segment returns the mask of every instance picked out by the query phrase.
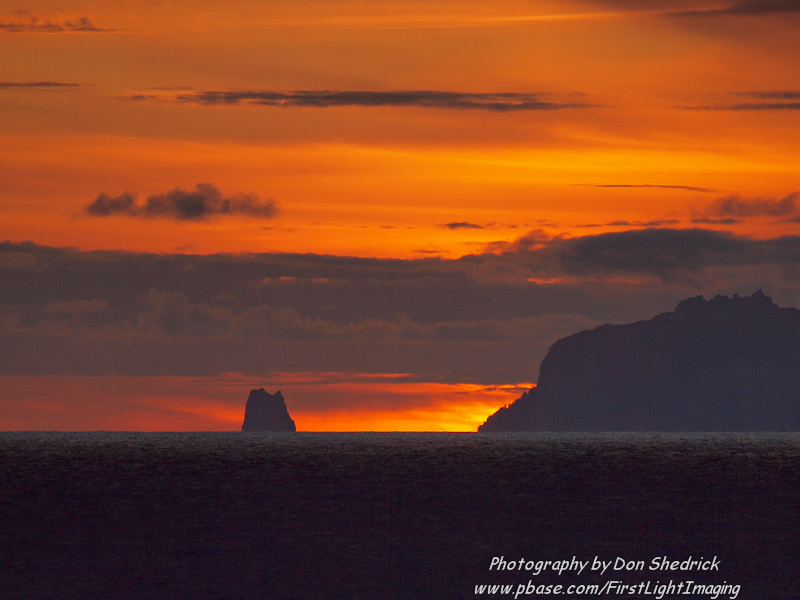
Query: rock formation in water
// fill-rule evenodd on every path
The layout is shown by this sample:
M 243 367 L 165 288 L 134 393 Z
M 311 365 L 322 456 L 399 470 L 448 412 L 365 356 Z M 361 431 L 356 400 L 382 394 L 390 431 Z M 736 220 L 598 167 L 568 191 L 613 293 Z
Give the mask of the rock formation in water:
M 700 296 L 681 301 L 673 312 L 660 314 L 650 320 L 624 325 L 606 325 L 561 339 L 552 346 L 541 365 L 537 386 L 508 406 L 491 415 L 478 431 L 800 431 L 800 310 L 778 307 L 760 290 L 748 298 L 718 296 L 707 302 Z
M 244 420 L 241 431 L 250 432 L 258 431 L 267 432 L 296 432 L 296 426 L 289 414 L 281 390 L 271 395 L 262 388 L 255 390 L 251 390 L 246 404 Z

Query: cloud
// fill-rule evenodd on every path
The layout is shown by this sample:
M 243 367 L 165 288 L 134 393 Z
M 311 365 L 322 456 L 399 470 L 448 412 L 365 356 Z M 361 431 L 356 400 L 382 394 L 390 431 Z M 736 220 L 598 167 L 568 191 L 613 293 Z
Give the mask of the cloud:
M 670 17 L 695 17 L 744 16 L 762 16 L 771 14 L 795 12 L 800 11 L 800 0 L 729 0 L 721 2 L 712 0 L 638 0 L 634 2 L 627 0 L 592 0 L 596 4 L 613 7 L 617 10 L 635 12 L 645 12 L 656 11 Z
M 800 100 L 800 91 L 794 90 L 770 90 L 766 91 L 759 91 L 741 92 L 734 94 L 739 96 L 762 99 L 796 100 Z
M 136 196 L 130 192 L 126 192 L 116 197 L 110 197 L 102 192 L 95 201 L 90 204 L 84 209 L 87 214 L 100 217 L 111 216 L 121 214 L 132 216 L 139 216 L 144 209 L 136 204 Z
M 746 0 L 732 3 L 727 6 L 720 8 L 692 10 L 674 11 L 668 14 L 678 17 L 705 17 L 726 16 L 730 15 L 735 16 L 761 16 L 770 14 L 794 12 L 800 11 L 800 0 Z
M 501 241 L 491 242 L 485 245 L 484 251 L 490 253 L 512 253 L 527 252 L 537 248 L 543 247 L 553 240 L 553 236 L 541 229 L 538 229 L 530 231 L 511 242 Z
M 684 270 L 697 270 L 712 265 L 740 263 L 752 258 L 754 246 L 746 239 L 713 231 L 698 229 L 683 230 L 654 228 L 620 232 L 555 241 L 544 249 L 545 254 L 557 260 L 562 270 L 571 275 L 579 275 L 611 273 L 646 274 L 667 280 L 678 275 Z M 800 252 L 800 237 L 796 248 Z
M 0 81 L 0 89 L 49 89 L 72 88 L 80 87 L 81 84 L 60 82 L 43 81 L 35 82 L 16 82 Z
M 590 318 L 574 314 L 538 315 L 507 319 L 448 320 L 425 323 L 400 315 L 390 319 L 363 318 L 339 323 L 335 318 L 310 317 L 293 308 L 279 308 L 264 304 L 247 307 L 222 306 L 218 301 L 191 301 L 184 293 L 151 289 L 146 296 L 137 298 L 133 317 L 113 316 L 116 307 L 101 299 L 50 303 L 27 314 L 11 312 L 0 313 L 0 331 L 12 350 L 0 357 L 0 373 L 44 373 L 162 375 L 196 375 L 232 372 L 263 374 L 273 371 L 340 370 L 348 366 L 366 372 L 384 373 L 405 372 L 436 381 L 482 381 L 498 383 L 515 379 L 515 373 L 531 373 L 530 354 L 543 354 L 551 343 L 567 334 L 600 324 Z
M 682 280 L 690 281 L 694 274 L 720 267 L 745 267 L 769 264 L 780 264 L 793 267 L 800 267 L 800 237 L 790 236 L 768 240 L 756 240 L 724 232 L 702 229 L 648 228 L 565 239 L 556 239 L 522 259 L 545 272 L 582 277 L 600 277 L 613 274 L 626 275 L 644 275 L 654 277 L 663 282 Z
M 701 217 L 690 220 L 694 224 L 699 224 L 722 225 L 731 225 L 743 223 L 743 219 L 729 218 L 720 218 Z
M 504 278 L 508 281 L 527 281 L 580 287 L 591 284 L 614 285 L 680 285 L 701 286 L 716 280 L 721 287 L 726 280 L 757 277 L 755 290 L 766 275 L 768 264 L 785 271 L 779 275 L 768 275 L 784 280 L 790 272 L 800 277 L 800 236 L 789 236 L 765 240 L 755 240 L 725 232 L 703 229 L 647 228 L 570 238 L 563 237 L 546 240 L 534 235 L 535 244 L 529 244 L 527 236 L 494 249 L 499 252 L 493 260 L 487 255 L 471 260 L 474 264 L 474 277 L 488 282 Z
M 471 254 L 456 260 L 438 258 L 388 259 L 281 253 L 196 255 L 77 250 L 26 243 L 0 242 L 0 334 L 5 352 L 0 352 L 0 374 L 46 374 L 211 375 L 229 372 L 252 373 L 314 371 L 413 374 L 428 381 L 497 383 L 535 380 L 539 363 L 555 339 L 606 322 L 631 322 L 671 309 L 682 299 L 700 294 L 749 294 L 762 287 L 781 305 L 800 305 L 800 236 L 758 240 L 713 230 L 648 228 L 568 238 L 533 231 L 496 247 L 496 253 Z
M 88 16 L 61 16 L 57 15 L 41 16 L 22 13 L 9 19 L 0 20 L 0 31 L 16 33 L 51 33 L 74 32 L 107 32 L 114 30 L 100 28 L 95 25 Z
M 671 189 L 708 193 L 712 193 L 716 191 L 711 189 L 701 187 L 677 185 L 640 184 L 595 184 L 595 187 L 600 188 L 648 188 Z
M 284 92 L 257 90 L 253 91 L 199 91 L 163 96 L 148 94 L 133 95 L 125 98 L 131 100 L 153 100 L 166 99 L 184 103 L 208 105 L 226 105 L 249 104 L 268 106 L 325 108 L 330 107 L 357 106 L 365 107 L 408 106 L 428 108 L 465 110 L 481 110 L 499 112 L 566 109 L 588 107 L 588 104 L 571 102 L 555 102 L 544 99 L 544 95 L 529 93 L 472 93 L 445 91 L 413 90 L 379 91 L 337 91 L 319 90 Z
M 85 214 L 97 217 L 105 217 L 119 215 L 144 218 L 168 218 L 180 221 L 200 221 L 214 216 L 240 215 L 266 219 L 274 217 L 278 210 L 274 200 L 262 201 L 254 194 L 242 194 L 226 197 L 213 184 L 199 183 L 192 192 L 177 188 L 166 193 L 149 196 L 143 204 L 138 203 L 134 194 L 128 191 L 117 196 L 109 196 L 104 193 L 100 194 L 97 199 L 84 208 Z
M 584 282 L 625 281 L 629 282 L 696 283 L 698 274 L 713 280 L 712 273 L 718 269 L 745 269 L 767 264 L 782 265 L 791 269 L 800 267 L 800 237 L 790 236 L 768 240 L 755 240 L 725 232 L 703 229 L 675 229 L 656 227 L 569 238 L 563 236 L 554 238 L 541 231 L 530 232 L 511 242 L 498 242 L 486 248 L 495 252 L 494 258 L 484 254 L 462 260 L 475 263 L 474 277 L 491 282 L 493 277 L 540 282 L 559 282 L 580 286 Z
M 0 269 L 28 269 L 32 268 L 36 265 L 37 261 L 36 257 L 31 253 L 23 251 L 0 251 Z
M 583 228 L 612 227 L 623 227 L 630 228 L 637 227 L 641 228 L 656 227 L 663 227 L 669 225 L 674 225 L 680 223 L 680 221 L 676 219 L 661 219 L 663 220 L 639 221 L 635 221 L 621 220 L 604 223 L 593 223 L 576 225 L 576 227 Z
M 800 110 L 800 101 L 795 102 L 763 102 L 737 103 L 725 105 L 690 107 L 699 110 L 722 110 L 745 111 L 783 110 Z
M 108 304 L 105 300 L 99 299 L 79 299 L 66 302 L 54 302 L 42 308 L 42 312 L 46 314 L 82 315 L 95 313 L 104 310 L 108 308 Z
M 674 10 L 678 7 L 688 10 L 697 7 L 699 0 L 638 0 L 634 3 L 629 0 L 591 0 L 593 4 L 606 7 L 610 6 L 617 10 L 623 11 L 636 12 L 644 10 L 649 11 L 658 11 L 668 9 Z
M 733 101 L 723 104 L 695 106 L 690 106 L 685 108 L 696 110 L 721 110 L 746 111 L 791 110 L 800 110 L 800 91 L 792 90 L 771 90 L 767 91 L 757 91 L 739 92 L 729 95 L 734 98 L 746 98 L 751 100 L 746 102 Z
M 673 225 L 680 222 L 676 219 L 662 219 L 664 220 L 641 221 L 629 221 L 623 220 L 606 223 L 607 226 L 622 227 L 662 227 L 666 225 Z
M 442 225 L 442 227 L 447 228 L 452 230 L 465 229 L 484 229 L 485 227 L 481 225 L 468 222 L 450 222 Z
M 749 200 L 744 200 L 737 196 L 719 198 L 710 205 L 707 210 L 708 214 L 713 217 L 734 218 L 761 217 L 787 217 L 796 216 L 800 210 L 797 204 L 800 193 L 794 192 L 780 199 L 772 198 L 760 198 Z

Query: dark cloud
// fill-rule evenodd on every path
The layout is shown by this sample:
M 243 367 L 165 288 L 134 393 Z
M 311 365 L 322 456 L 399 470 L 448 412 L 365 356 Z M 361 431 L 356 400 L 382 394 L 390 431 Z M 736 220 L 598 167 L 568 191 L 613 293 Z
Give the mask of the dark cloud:
M 467 222 L 452 222 L 441 225 L 446 228 L 453 230 L 462 229 L 484 229 L 485 227 L 481 225 L 473 223 Z
M 694 224 L 722 225 L 731 225 L 743 223 L 743 219 L 729 218 L 720 218 L 700 217 L 690 220 Z
M 673 225 L 679 223 L 679 221 L 675 219 L 666 219 L 664 220 L 640 221 L 632 221 L 622 220 L 606 223 L 606 226 L 621 227 L 662 227 L 666 225 Z
M 656 227 L 663 227 L 666 225 L 675 225 L 681 222 L 677 219 L 658 219 L 660 220 L 648 221 L 612 221 L 609 223 L 582 223 L 575 227 Z
M 783 13 L 796 12 L 800 11 L 800 0 L 745 0 L 731 3 L 724 7 L 720 8 L 674 11 L 668 14 L 679 17 L 705 17 L 726 16 L 730 15 L 737 16 L 759 16 L 778 13 Z
M 716 191 L 711 189 L 701 187 L 677 185 L 640 184 L 596 184 L 595 187 L 600 188 L 649 188 L 672 189 L 697 192 L 712 193 Z
M 136 196 L 132 193 L 126 192 L 115 197 L 111 197 L 102 192 L 95 201 L 90 204 L 84 209 L 87 214 L 100 217 L 111 216 L 121 214 L 132 216 L 140 216 L 143 208 L 136 204 Z
M 543 355 L 551 342 L 570 333 L 599 323 L 589 317 L 574 313 L 547 314 L 547 308 L 514 288 L 506 295 L 473 280 L 459 262 L 435 260 L 376 260 L 306 255 L 154 255 L 117 252 L 83 252 L 21 244 L 1 244 L 0 253 L 28 254 L 36 260 L 0 272 L 4 285 L 0 287 L 0 331 L 9 352 L 0 353 L 0 372 L 100 374 L 104 373 L 196 375 L 230 372 L 261 373 L 271 370 L 409 372 L 440 381 L 484 381 L 498 383 L 516 379 L 519 373 L 536 373 L 529 357 Z
M 0 31 L 19 33 L 31 32 L 36 33 L 88 32 L 105 32 L 114 30 L 100 28 L 95 25 L 88 16 L 41 16 L 26 14 L 19 14 L 9 20 L 0 20 Z
M 763 99 L 788 100 L 800 100 L 800 91 L 794 90 L 773 90 L 769 91 L 762 91 L 740 92 L 734 95 L 752 98 Z
M 641 221 L 636 221 L 632 224 L 636 227 L 663 227 L 669 225 L 674 225 L 679 223 L 680 221 L 676 219 L 661 219 L 663 220 Z
M 73 88 L 80 87 L 80 84 L 59 82 L 44 81 L 32 82 L 14 82 L 0 81 L 0 89 L 52 89 Z
M 611 7 L 616 10 L 625 11 L 640 11 L 679 10 L 677 9 L 687 10 L 696 9 L 702 0 L 636 0 L 636 2 L 631 2 L 631 0 L 590 0 L 595 4 L 607 7 Z M 704 3 L 709 5 L 709 2 Z
M 491 242 L 485 245 L 484 251 L 491 253 L 512 253 L 527 252 L 542 247 L 553 240 L 553 236 L 541 229 L 532 230 L 521 236 L 512 242 L 501 241 Z
M 791 110 L 800 110 L 800 91 L 792 90 L 770 90 L 768 91 L 753 91 L 732 93 L 730 97 L 737 100 L 722 104 L 697 106 L 685 108 L 697 110 L 721 110 L 746 111 Z M 751 100 L 746 102 L 737 101 L 743 97 Z
M 168 218 L 183 221 L 198 221 L 221 215 L 241 215 L 259 218 L 272 218 L 277 212 L 277 206 L 273 200 L 263 201 L 253 194 L 242 194 L 226 197 L 212 184 L 199 183 L 192 192 L 178 188 L 163 194 L 149 196 L 143 204 L 138 203 L 134 194 L 126 192 L 117 196 L 109 196 L 103 193 L 83 210 L 86 214 L 97 217 L 105 217 L 119 215 L 146 218 Z
M 615 276 L 625 280 L 635 281 L 639 277 L 649 278 L 662 284 L 681 284 L 704 285 L 714 281 L 719 287 L 728 283 L 728 277 L 738 280 L 755 277 L 754 284 L 763 281 L 769 282 L 773 277 L 786 278 L 790 272 L 800 276 L 800 236 L 789 236 L 767 240 L 754 240 L 724 232 L 701 229 L 658 229 L 628 230 L 627 231 L 555 241 L 541 250 L 538 256 L 529 257 L 537 263 L 545 263 L 545 270 L 560 272 L 580 278 L 596 278 L 602 280 L 612 280 Z M 785 271 L 778 276 L 769 270 L 768 265 L 774 265 Z
M 708 214 L 713 217 L 745 218 L 750 217 L 789 217 L 797 215 L 800 209 L 797 204 L 800 193 L 795 192 L 779 199 L 773 198 L 760 198 L 748 200 L 735 196 L 720 198 L 712 203 L 707 210 Z
M 563 270 L 572 275 L 583 275 L 609 273 L 647 274 L 666 280 L 677 276 L 684 270 L 698 270 L 711 265 L 736 264 L 751 259 L 754 247 L 745 239 L 713 231 L 698 229 L 681 230 L 673 229 L 642 229 L 555 241 L 544 249 L 546 257 L 555 259 Z M 796 248 L 800 253 L 800 237 Z
M 596 4 L 612 7 L 617 10 L 630 11 L 662 11 L 666 15 L 672 17 L 697 17 L 742 16 L 760 16 L 781 13 L 788 13 L 800 11 L 800 0 L 729 0 L 725 1 L 703 0 L 638 0 L 634 2 L 627 0 L 591 0 Z
M 745 111 L 787 110 L 800 110 L 800 101 L 795 102 L 762 102 L 736 103 L 724 105 L 691 107 L 700 110 L 722 110 Z
M 42 312 L 48 314 L 58 314 L 81 315 L 95 313 L 107 309 L 109 304 L 105 301 L 100 299 L 93 299 L 87 300 L 84 299 L 80 300 L 74 300 L 66 302 L 55 302 L 43 307 Z
M 474 277 L 491 281 L 493 277 L 509 281 L 525 279 L 532 281 L 568 281 L 580 286 L 589 281 L 601 282 L 626 281 L 630 283 L 651 281 L 654 285 L 704 285 L 721 277 L 720 273 L 727 272 L 726 277 L 740 278 L 766 276 L 766 264 L 785 270 L 780 275 L 770 274 L 782 280 L 791 272 L 800 275 L 800 236 L 789 236 L 768 240 L 755 240 L 725 232 L 703 229 L 647 228 L 570 238 L 561 237 L 545 240 L 536 234 L 531 244 L 526 235 L 516 241 L 493 249 L 500 252 L 493 260 L 487 254 L 476 260 Z
M 660 229 L 650 228 L 571 238 L 554 238 L 541 231 L 530 232 L 487 253 L 458 258 L 380 259 L 300 254 L 199 255 L 93 251 L 45 247 L 30 243 L 0 243 L 0 373 L 34 374 L 51 373 L 155 375 L 211 375 L 228 372 L 323 371 L 410 373 L 428 380 L 494 383 L 535 380 L 539 362 L 555 339 L 600 323 L 635 321 L 671 309 L 683 298 L 700 294 L 748 294 L 762 286 L 781 305 L 800 305 L 800 236 L 760 240 L 704 229 Z
M 796 12 L 800 11 L 800 0 L 729 0 L 725 1 L 703 0 L 638 0 L 634 2 L 627 0 L 591 0 L 596 4 L 624 11 L 658 11 L 669 17 L 688 18 L 696 17 L 701 18 L 727 16 L 761 16 L 775 14 Z
M 500 112 L 561 109 L 587 107 L 591 105 L 572 102 L 555 102 L 548 100 L 541 94 L 523 93 L 471 93 L 444 91 L 410 90 L 382 91 L 341 91 L 313 90 L 286 92 L 256 90 L 252 91 L 200 91 L 176 94 L 165 98 L 179 102 L 207 105 L 224 105 L 251 104 L 267 106 L 300 107 L 314 107 L 318 108 L 350 106 L 375 107 L 394 106 L 412 106 L 428 108 L 467 110 L 482 110 Z M 166 97 L 149 94 L 139 94 L 125 98 L 131 100 L 157 100 Z

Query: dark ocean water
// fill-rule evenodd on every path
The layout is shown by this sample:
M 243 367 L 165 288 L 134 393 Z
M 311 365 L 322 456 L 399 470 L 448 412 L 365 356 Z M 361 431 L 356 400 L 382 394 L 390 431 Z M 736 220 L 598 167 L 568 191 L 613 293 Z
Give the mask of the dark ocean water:
M 1 433 L 0 438 L 0 598 L 5 599 L 346 599 L 475 599 L 477 584 L 560 585 L 652 584 L 646 593 L 609 597 L 658 598 L 657 586 L 690 581 L 708 586 L 706 593 L 663 597 L 767 599 L 800 598 L 800 435 L 791 434 L 422 434 L 61 433 Z M 644 569 L 554 573 L 551 566 L 534 576 L 535 562 L 535 561 L 645 561 Z M 677 560 L 717 557 L 718 571 L 648 570 L 654 558 Z M 507 563 L 524 558 L 524 570 L 489 570 L 501 558 Z M 595 598 L 584 588 L 573 588 L 572 598 Z M 553 597 L 522 592 L 520 599 Z M 492 597 L 512 598 L 501 590 Z

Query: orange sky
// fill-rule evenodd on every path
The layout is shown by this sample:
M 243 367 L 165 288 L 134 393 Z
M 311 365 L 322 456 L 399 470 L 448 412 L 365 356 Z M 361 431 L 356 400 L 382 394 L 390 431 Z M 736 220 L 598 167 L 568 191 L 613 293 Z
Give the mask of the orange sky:
M 648 227 L 705 228 L 763 239 L 800 233 L 791 194 L 800 189 L 800 50 L 796 44 L 800 15 L 794 8 L 752 10 L 749 1 L 647 1 L 634 10 L 618 1 L 385 2 L 310 0 L 89 1 L 33 0 L 0 9 L 0 240 L 63 247 L 169 253 L 289 252 L 404 259 L 435 256 L 451 259 L 500 247 L 535 229 L 546 240 Z M 277 205 L 277 214 L 266 218 L 235 211 L 196 220 L 140 216 L 147 199 L 204 183 L 214 185 L 223 197 L 247 197 Z M 134 193 L 140 214 L 89 215 L 86 208 L 102 194 L 115 198 Z M 415 406 L 406 415 L 373 414 L 375 427 L 420 428 Z M 435 428 L 463 427 L 433 410 L 428 423 Z M 437 101 L 420 101 L 419 91 L 444 92 Z M 262 101 L 270 93 L 284 94 L 283 106 Z M 719 208 L 726 197 L 741 203 L 737 210 Z M 297 417 L 319 430 L 321 416 Z M 788 197 L 782 214 L 766 208 Z M 224 102 L 209 102 L 209 91 L 226 97 Z M 326 94 L 353 93 L 332 102 Z M 399 104 L 388 92 L 407 93 Z M 541 104 L 519 109 L 524 100 Z

